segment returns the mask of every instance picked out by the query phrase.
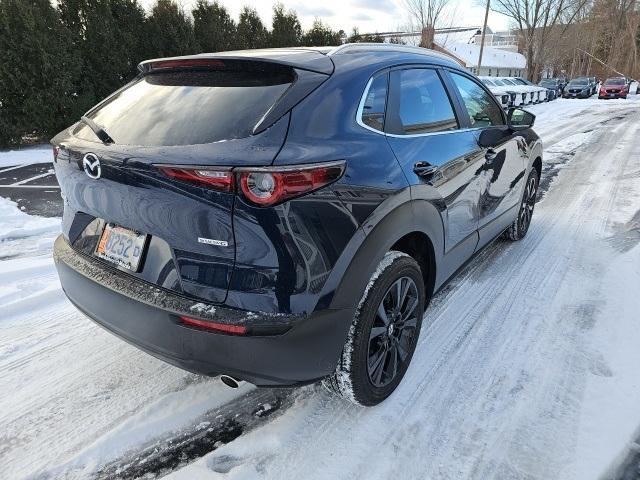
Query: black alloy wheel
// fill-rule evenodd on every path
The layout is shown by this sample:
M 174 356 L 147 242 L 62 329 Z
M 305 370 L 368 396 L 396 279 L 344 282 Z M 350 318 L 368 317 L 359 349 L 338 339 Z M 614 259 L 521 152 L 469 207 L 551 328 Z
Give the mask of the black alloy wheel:
M 378 307 L 370 333 L 367 360 L 368 373 L 371 383 L 376 387 L 384 387 L 393 381 L 399 371 L 404 369 L 415 336 L 419 313 L 417 307 L 419 303 L 418 291 L 415 283 L 410 277 L 401 277 L 390 286 Z
M 528 176 L 517 217 L 508 229 L 505 231 L 504 236 L 508 239 L 515 241 L 522 239 L 526 234 L 530 226 L 536 201 L 539 178 L 537 170 L 533 168 Z

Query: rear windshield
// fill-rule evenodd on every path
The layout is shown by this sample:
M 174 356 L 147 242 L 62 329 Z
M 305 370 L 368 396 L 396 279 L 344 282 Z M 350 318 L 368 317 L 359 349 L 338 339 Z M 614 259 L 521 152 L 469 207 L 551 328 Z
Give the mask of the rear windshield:
M 605 81 L 605 85 L 623 85 L 625 84 L 625 80 L 622 78 L 610 78 L 612 79 L 608 79 Z
M 294 80 L 294 74 L 291 68 L 266 67 L 260 69 L 223 71 L 180 71 L 152 73 L 137 79 L 87 116 L 104 129 L 116 144 L 155 146 L 186 145 L 200 144 L 247 137 L 264 114 L 273 106 Z M 85 124 L 79 124 L 74 134 L 82 138 L 97 141 L 95 134 Z
M 569 84 L 578 86 L 581 85 L 586 85 L 589 83 L 588 79 L 584 78 L 578 78 L 580 79 L 575 79 L 570 81 Z

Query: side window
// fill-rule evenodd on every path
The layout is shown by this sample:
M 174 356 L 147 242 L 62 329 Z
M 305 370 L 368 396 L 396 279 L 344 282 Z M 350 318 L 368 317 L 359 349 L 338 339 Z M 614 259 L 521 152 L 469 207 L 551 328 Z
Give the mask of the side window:
M 376 130 L 383 131 L 384 127 L 385 109 L 387 93 L 388 74 L 384 73 L 374 78 L 367 93 L 363 106 L 361 117 L 362 123 Z
M 467 111 L 469 115 L 472 128 L 479 128 L 497 125 L 504 125 L 503 115 L 500 107 L 497 103 L 480 85 L 468 78 L 450 71 L 450 74 L 461 96 Z
M 392 83 L 394 90 L 393 100 L 394 104 L 388 106 L 389 114 L 395 117 L 387 119 L 392 128 L 386 129 L 391 133 L 404 135 L 436 132 L 457 129 L 458 124 L 450 101 L 439 76 L 434 69 L 407 69 L 392 72 Z

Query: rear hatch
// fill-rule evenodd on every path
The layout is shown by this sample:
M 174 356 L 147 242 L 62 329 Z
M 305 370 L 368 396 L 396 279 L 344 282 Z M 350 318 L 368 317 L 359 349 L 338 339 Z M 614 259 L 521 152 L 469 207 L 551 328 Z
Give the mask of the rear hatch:
M 56 136 L 52 142 L 59 149 L 54 164 L 65 202 L 63 232 L 75 249 L 112 267 L 164 288 L 210 302 L 225 301 L 234 263 L 236 243 L 233 226 L 234 194 L 232 188 L 224 188 L 224 171 L 235 167 L 270 165 L 286 139 L 290 109 L 328 77 L 326 73 L 266 59 L 188 57 L 144 62 L 140 76 L 87 113 L 83 121 Z M 198 182 L 184 176 L 184 172 L 198 175 Z

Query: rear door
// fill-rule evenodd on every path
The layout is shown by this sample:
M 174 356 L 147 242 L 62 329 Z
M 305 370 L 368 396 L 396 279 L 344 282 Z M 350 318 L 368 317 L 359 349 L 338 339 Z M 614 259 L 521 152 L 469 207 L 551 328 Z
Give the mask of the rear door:
M 441 78 L 441 73 L 437 68 L 409 67 L 392 70 L 390 78 L 390 89 L 385 127 L 388 140 L 412 187 L 412 197 L 432 200 L 443 205 L 443 223 L 445 231 L 445 253 L 457 248 L 459 253 L 456 257 L 463 259 L 472 253 L 476 246 L 477 240 L 479 190 L 477 180 L 484 162 L 473 133 L 465 129 L 456 112 L 455 99 L 449 96 Z M 434 199 L 434 189 L 438 195 Z
M 527 162 L 526 153 L 526 143 L 516 132 L 512 132 L 507 128 L 505 114 L 493 97 L 480 82 L 468 75 L 455 71 L 449 71 L 448 75 L 463 106 L 470 127 L 477 140 L 484 130 L 493 129 L 499 132 L 493 145 L 479 148 L 476 154 L 479 169 L 477 169 L 479 190 L 478 215 L 481 246 L 503 230 L 512 220 L 509 213 L 519 202 Z

